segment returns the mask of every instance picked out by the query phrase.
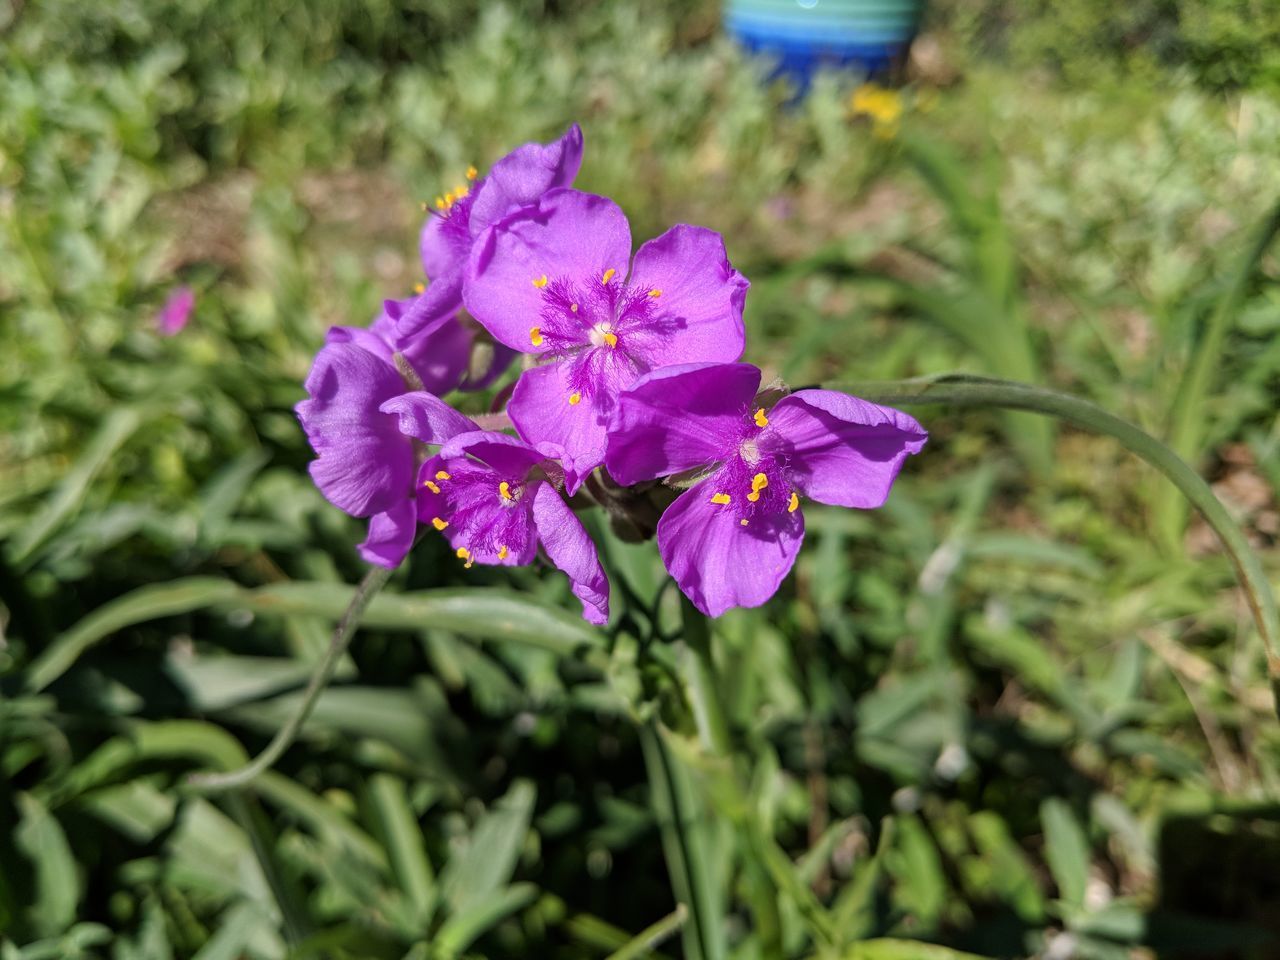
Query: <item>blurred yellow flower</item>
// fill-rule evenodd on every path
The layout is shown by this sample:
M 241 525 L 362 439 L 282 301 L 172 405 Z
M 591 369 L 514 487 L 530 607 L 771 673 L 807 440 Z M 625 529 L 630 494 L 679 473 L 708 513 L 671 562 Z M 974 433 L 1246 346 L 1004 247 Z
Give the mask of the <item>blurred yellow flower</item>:
M 901 95 L 896 91 L 884 88 L 874 84 L 864 84 L 854 91 L 849 101 L 850 109 L 855 116 L 869 116 L 873 121 L 873 135 L 880 139 L 892 139 L 898 132 L 900 119 L 903 112 L 903 103 Z

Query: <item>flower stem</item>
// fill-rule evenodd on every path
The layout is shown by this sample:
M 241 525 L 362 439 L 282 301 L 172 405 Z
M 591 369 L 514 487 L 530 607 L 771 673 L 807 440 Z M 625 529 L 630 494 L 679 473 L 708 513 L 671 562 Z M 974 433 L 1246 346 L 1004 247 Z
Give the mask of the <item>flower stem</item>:
M 194 774 L 188 778 L 188 786 L 202 792 L 218 792 L 244 786 L 273 765 L 294 741 L 323 691 L 331 680 L 367 606 L 389 580 L 394 570 L 373 565 L 363 578 L 335 630 L 325 653 L 313 672 L 298 708 L 263 751 L 248 764 L 240 769 L 223 773 Z
M 711 647 L 709 621 L 682 593 L 681 598 L 683 637 L 689 653 L 687 675 L 688 691 L 700 740 L 705 750 L 714 756 L 729 760 L 731 756 L 731 742 L 716 683 L 716 673 Z
M 895 405 L 934 404 L 957 407 L 988 407 L 1023 410 L 1051 416 L 1115 438 L 1129 450 L 1162 472 L 1200 513 L 1222 541 L 1244 591 L 1267 654 L 1268 672 L 1280 714 L 1280 615 L 1263 566 L 1242 531 L 1206 482 L 1173 450 L 1134 425 L 1081 398 L 1017 382 L 955 374 L 905 380 L 846 384 L 839 387 L 873 402 Z

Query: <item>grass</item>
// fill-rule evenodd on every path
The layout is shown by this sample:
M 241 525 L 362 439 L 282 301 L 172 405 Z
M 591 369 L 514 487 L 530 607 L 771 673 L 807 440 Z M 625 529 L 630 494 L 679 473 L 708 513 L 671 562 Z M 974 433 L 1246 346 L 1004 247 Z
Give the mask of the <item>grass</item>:
M 250 791 L 205 797 L 188 786 L 192 772 L 233 769 L 266 745 L 294 708 L 357 579 L 359 526 L 322 501 L 304 472 L 310 455 L 290 409 L 327 324 L 360 323 L 415 282 L 418 202 L 518 143 L 582 122 L 588 145 L 580 186 L 618 198 L 641 240 L 680 220 L 721 229 L 736 266 L 750 278 L 748 358 L 794 385 L 885 380 L 957 370 L 1016 377 L 1077 394 L 1169 441 L 1213 485 L 1276 583 L 1280 562 L 1277 254 L 1249 254 L 1280 189 L 1274 154 L 1280 110 L 1264 88 L 1196 86 L 1159 51 L 1123 75 L 1071 66 L 1058 78 L 994 60 L 954 11 L 934 36 L 964 75 L 956 85 L 912 87 L 899 138 L 882 140 L 846 109 L 857 78 L 825 75 L 797 106 L 718 36 L 714 4 L 386 3 L 46 2 L 0 15 L 0 613 L 0 957 L 587 957 L 661 955 L 670 957 L 1267 956 L 1274 952 L 1280 746 L 1263 653 L 1225 555 L 1155 473 L 1109 438 L 946 405 L 918 410 L 933 436 L 881 512 L 807 510 L 807 548 L 772 604 L 717 620 L 700 676 L 723 709 L 723 729 L 705 725 L 674 679 L 688 666 L 679 606 L 652 549 L 598 530 L 620 613 L 608 632 L 583 627 L 560 580 L 532 569 L 465 571 L 430 537 L 378 598 L 298 741 Z M 195 319 L 179 337 L 158 338 L 150 317 L 179 282 L 197 288 Z M 1048 13 L 1012 33 L 1020 57 L 1053 33 Z

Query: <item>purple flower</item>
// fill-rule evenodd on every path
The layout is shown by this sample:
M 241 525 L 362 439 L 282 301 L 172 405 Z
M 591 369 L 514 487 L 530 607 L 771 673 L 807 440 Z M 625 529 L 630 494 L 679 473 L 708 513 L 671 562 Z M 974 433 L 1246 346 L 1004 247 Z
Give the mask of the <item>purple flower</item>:
M 309 397 L 294 408 L 318 458 L 310 464 L 310 474 L 323 495 L 336 506 L 353 516 L 370 518 L 368 536 L 358 549 L 366 561 L 388 567 L 397 567 L 413 544 L 417 520 L 415 477 L 418 459 L 414 441 L 436 445 L 455 435 L 476 429 L 476 425 L 427 391 L 409 391 L 379 338 L 354 328 L 335 328 L 328 343 L 319 351 L 305 385 Z
M 694 470 L 699 478 L 664 512 L 657 529 L 659 549 L 668 570 L 691 601 L 706 615 L 717 616 L 731 607 L 755 607 L 770 599 L 792 566 L 804 536 L 800 497 L 832 505 L 866 509 L 882 506 L 906 457 L 921 450 L 928 436 L 921 426 L 905 413 L 832 391 L 813 389 L 786 395 L 767 410 L 756 403 L 761 371 L 748 364 L 691 364 L 654 371 L 621 397 L 611 428 L 605 465 L 615 480 L 623 485 Z
M 419 518 L 442 532 L 468 567 L 475 563 L 512 566 L 531 564 L 540 544 L 551 562 L 569 577 L 573 593 L 581 600 L 584 618 L 596 625 L 608 620 L 608 583 L 590 536 L 556 489 L 563 478 L 559 469 L 522 441 L 507 435 L 479 430 L 455 436 L 443 445 L 438 455 L 423 464 L 419 473 Z
M 187 324 L 194 307 L 195 295 L 191 287 L 184 285 L 174 289 L 154 319 L 157 332 L 164 336 L 172 336 L 183 330 Z
M 470 358 L 473 336 L 454 316 L 446 317 L 408 338 L 397 338 L 396 319 L 413 303 L 413 298 L 401 300 L 389 299 L 384 301 L 383 310 L 367 328 L 340 326 L 331 327 L 326 336 L 326 343 L 351 342 L 380 358 L 395 371 L 396 343 L 400 344 L 399 351 L 429 393 L 442 395 L 456 389 L 462 384 Z M 402 383 L 400 392 L 411 388 Z
M 536 201 L 546 190 L 571 185 L 580 167 L 583 150 L 583 137 L 580 127 L 575 123 L 559 139 L 547 144 L 527 143 L 498 160 L 487 175 L 477 180 L 474 168 L 468 171 L 468 182 L 437 198 L 421 233 L 419 247 L 424 270 L 431 282 L 424 295 L 398 319 L 399 336 L 411 336 L 433 322 L 456 313 L 460 306 L 464 274 L 473 245 L 486 229 L 510 213 Z
M 670 364 L 737 360 L 744 346 L 742 312 L 748 283 L 728 262 L 722 238 L 712 230 L 680 224 L 642 245 L 632 262 L 628 220 L 618 206 L 607 199 L 563 188 L 545 194 L 540 201 L 505 218 L 474 248 L 464 293 L 467 309 L 503 344 L 549 361 L 522 374 L 508 409 L 519 433 L 545 455 L 563 459 L 569 493 L 575 492 L 587 474 L 604 460 L 608 424 L 618 395 L 651 369 Z

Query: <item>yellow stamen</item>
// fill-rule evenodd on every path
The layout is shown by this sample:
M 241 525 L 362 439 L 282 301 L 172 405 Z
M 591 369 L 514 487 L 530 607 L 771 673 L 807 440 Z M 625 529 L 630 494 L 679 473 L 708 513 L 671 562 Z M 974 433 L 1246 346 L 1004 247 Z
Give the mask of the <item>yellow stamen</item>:
M 607 284 L 610 280 L 615 274 L 616 270 L 612 268 L 608 268 L 604 273 L 602 279 L 602 284 Z
M 478 176 L 478 170 L 473 164 L 467 168 L 465 176 L 469 180 L 475 180 Z
M 447 206 L 451 206 L 455 202 L 456 198 L 455 194 L 452 192 L 447 192 L 444 196 L 445 202 Z
M 795 512 L 799 506 L 799 500 L 798 495 L 794 490 L 791 494 L 790 500 L 788 506 L 788 512 Z
M 430 480 L 424 481 L 424 486 L 434 494 L 440 494 L 440 487 L 434 482 Z
M 448 522 L 438 517 L 434 517 L 431 522 L 433 527 L 438 531 L 442 531 L 449 526 Z
M 509 554 L 508 547 L 504 545 L 500 545 L 498 553 L 498 559 L 503 560 L 507 558 Z
M 769 423 L 764 410 L 761 408 L 756 410 L 754 417 L 754 421 L 756 425 L 762 428 L 766 427 Z
M 451 475 L 447 472 L 443 470 L 439 470 L 435 475 L 435 479 L 441 481 L 447 480 L 451 479 Z
M 578 313 L 579 305 L 575 303 L 570 306 L 571 312 Z
M 662 291 L 656 288 L 652 289 L 648 292 L 648 296 L 656 298 L 662 296 Z
M 439 209 L 445 209 L 447 205 L 442 197 L 438 196 L 435 199 L 435 206 Z
M 530 333 L 530 340 L 533 346 L 540 346 L 544 341 L 539 328 L 536 326 L 531 328 Z
M 502 481 L 499 485 L 499 492 L 502 498 L 506 500 L 513 500 L 508 481 Z
M 420 282 L 415 284 L 413 289 L 416 294 L 421 294 L 425 292 L 426 286 Z
M 466 547 L 459 547 L 455 552 L 456 557 L 465 561 L 464 568 L 468 569 L 472 566 L 474 561 L 470 552 Z
M 740 526 L 745 527 L 749 525 L 749 521 L 745 518 L 740 520 Z
M 726 505 L 731 502 L 731 498 L 729 494 L 721 492 L 714 494 L 711 498 L 710 502 L 715 504 Z
M 460 200 L 468 195 L 470 189 L 464 184 L 455 186 L 455 194 L 457 199 Z
M 580 391 L 575 391 L 569 396 L 568 401 L 570 405 L 575 405 L 579 404 L 582 398 Z
M 747 495 L 747 499 L 752 502 L 758 502 L 761 495 L 761 491 L 767 487 L 769 483 L 767 475 L 763 473 L 757 473 L 752 480 L 751 492 Z
M 545 274 L 534 280 L 532 282 L 534 286 L 540 289 L 545 288 L 548 282 L 548 278 Z
M 602 335 L 604 340 L 610 348 L 615 348 L 618 340 L 617 335 L 611 332 L 607 332 Z

